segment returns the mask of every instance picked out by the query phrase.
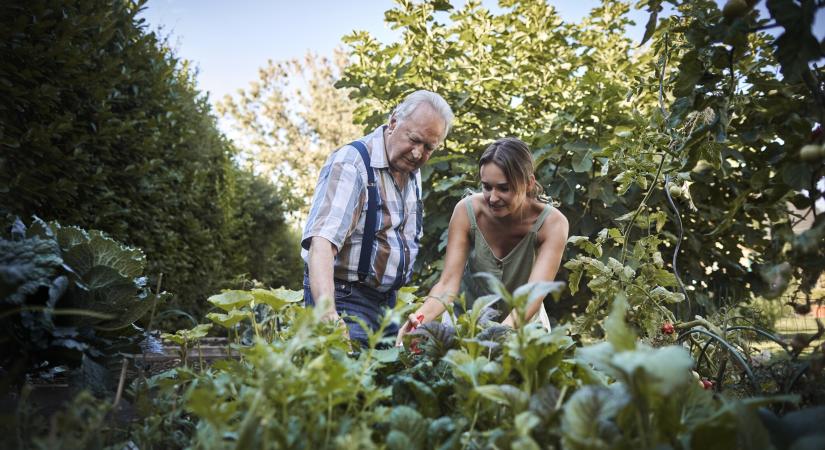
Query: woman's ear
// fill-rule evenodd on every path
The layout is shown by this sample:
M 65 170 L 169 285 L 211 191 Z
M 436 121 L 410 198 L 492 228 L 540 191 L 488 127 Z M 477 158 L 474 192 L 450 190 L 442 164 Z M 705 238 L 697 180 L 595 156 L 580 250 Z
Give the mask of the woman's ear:
M 531 174 L 529 184 L 528 182 L 527 192 L 529 197 L 535 196 L 536 190 L 536 184 L 537 182 L 534 174 Z

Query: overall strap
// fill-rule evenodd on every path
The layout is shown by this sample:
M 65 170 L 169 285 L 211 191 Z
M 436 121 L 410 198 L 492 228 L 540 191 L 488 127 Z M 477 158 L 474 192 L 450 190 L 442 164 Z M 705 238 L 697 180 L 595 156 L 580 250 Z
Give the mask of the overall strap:
M 419 240 L 418 236 L 423 228 L 423 209 L 420 197 L 420 192 L 417 181 L 416 173 L 412 172 L 410 175 L 410 181 L 414 186 L 416 197 L 416 233 L 414 238 L 414 242 L 417 246 L 419 244 Z M 404 263 L 399 266 L 399 272 L 391 288 L 394 291 L 400 289 L 405 282 L 406 278 L 406 274 L 409 270 Z M 402 259 L 403 261 L 405 251 L 403 249 L 407 246 L 402 246 Z M 404 203 L 407 195 L 404 195 Z M 406 189 L 404 191 L 406 194 Z
M 373 169 L 372 168 L 369 153 L 365 145 L 360 141 L 354 141 L 350 145 L 357 149 L 365 165 L 368 179 L 367 190 L 367 195 L 368 205 L 363 237 L 358 268 L 358 273 L 359 281 L 363 283 L 369 275 L 372 253 L 376 230 L 378 198 L 378 192 Z
M 414 241 L 417 244 L 419 244 L 419 236 L 423 229 L 423 205 L 418 184 L 417 179 L 415 172 L 410 175 L 415 188 L 416 200 L 416 233 Z

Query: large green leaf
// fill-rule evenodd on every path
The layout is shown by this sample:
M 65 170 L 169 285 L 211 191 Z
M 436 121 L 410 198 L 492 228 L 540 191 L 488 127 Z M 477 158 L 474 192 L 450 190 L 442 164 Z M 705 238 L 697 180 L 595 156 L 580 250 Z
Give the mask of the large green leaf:
M 621 384 L 615 384 L 608 388 L 600 387 L 586 386 L 574 393 L 564 406 L 562 420 L 562 435 L 565 448 L 576 449 L 598 449 L 611 448 L 612 444 L 618 439 L 621 433 L 613 420 L 618 413 L 630 403 L 630 397 Z
M 503 385 L 487 385 L 475 387 L 475 390 L 482 396 L 496 403 L 507 406 L 514 412 L 517 413 L 524 411 L 527 407 L 531 397 L 525 392 L 514 386 L 505 384 Z
M 219 294 L 210 296 L 207 300 L 209 302 L 225 311 L 228 311 L 248 305 L 255 299 L 252 293 L 248 291 L 232 290 L 227 290 Z
M 660 395 L 666 396 L 677 390 L 693 385 L 691 371 L 694 363 L 687 350 L 679 346 L 670 346 L 654 348 L 638 344 L 636 350 L 616 353 L 610 362 L 612 367 L 621 372 L 624 378 L 629 377 L 642 376 L 645 381 L 645 388 L 653 389 Z
M 220 325 L 225 328 L 230 328 L 242 321 L 251 317 L 252 311 L 233 309 L 226 314 L 218 313 L 210 313 L 206 315 L 206 318 Z
M 617 351 L 626 351 L 633 350 L 636 346 L 636 337 L 627 325 L 625 315 L 629 307 L 625 293 L 619 293 L 613 301 L 610 315 L 605 322 L 605 329 L 608 341 Z
M 282 289 L 272 289 L 268 290 L 260 289 L 254 289 L 250 291 L 253 298 L 256 303 L 261 303 L 266 304 L 273 308 L 274 310 L 279 311 L 288 305 L 304 301 L 303 300 L 303 292 L 290 290 L 281 288 Z
M 79 242 L 77 231 L 70 228 L 67 231 L 70 237 L 63 242 L 71 242 L 71 247 L 64 247 L 64 260 L 73 270 L 82 276 L 88 271 L 97 266 L 105 266 L 115 269 L 126 278 L 134 278 L 142 275 L 146 263 L 144 254 L 141 250 L 122 245 L 100 232 L 92 231 L 86 233 L 88 239 L 84 242 Z M 59 240 L 64 228 L 58 228 L 55 233 Z
M 584 142 L 574 142 L 562 145 L 564 149 L 573 153 L 572 162 L 572 167 L 575 172 L 589 172 L 593 165 L 593 159 L 594 153 L 599 151 L 599 148 L 588 143 Z

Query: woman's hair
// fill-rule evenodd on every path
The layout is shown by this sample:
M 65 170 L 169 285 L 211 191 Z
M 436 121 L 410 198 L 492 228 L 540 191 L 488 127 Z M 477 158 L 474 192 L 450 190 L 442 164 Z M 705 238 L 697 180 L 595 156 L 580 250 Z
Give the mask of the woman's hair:
M 400 122 L 407 118 L 420 104 L 425 103 L 431 106 L 442 118 L 445 122 L 445 129 L 444 136 L 440 136 L 443 140 L 451 127 L 454 115 L 450 107 L 444 99 L 439 95 L 433 92 L 424 90 L 418 90 L 408 95 L 394 110 L 390 116 L 395 115 L 396 120 Z
M 479 170 L 488 163 L 493 163 L 501 169 L 506 177 L 510 186 L 518 196 L 525 195 L 529 198 L 535 198 L 544 202 L 549 201 L 544 196 L 543 187 L 537 182 L 533 183 L 533 188 L 528 191 L 531 178 L 534 174 L 533 158 L 529 148 L 524 142 L 516 138 L 508 137 L 496 140 L 483 152 L 478 165 Z

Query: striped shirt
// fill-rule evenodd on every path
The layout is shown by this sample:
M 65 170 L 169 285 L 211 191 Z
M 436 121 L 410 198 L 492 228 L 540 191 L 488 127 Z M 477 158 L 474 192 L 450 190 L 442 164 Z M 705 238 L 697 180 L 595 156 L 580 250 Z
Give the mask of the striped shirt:
M 382 292 L 386 292 L 410 282 L 412 275 L 412 267 L 419 250 L 419 244 L 423 229 L 420 174 L 418 170 L 412 173 L 404 187 L 397 186 L 390 172 L 384 145 L 384 125 L 361 139 L 369 151 L 371 162 L 379 192 L 377 224 L 369 275 L 364 283 Z M 302 258 L 308 263 L 308 250 L 311 238 L 317 236 L 327 239 L 339 249 L 334 264 L 334 278 L 356 282 L 367 209 L 367 174 L 365 165 L 357 150 L 349 144 L 330 154 L 321 170 L 308 219 L 302 237 Z

